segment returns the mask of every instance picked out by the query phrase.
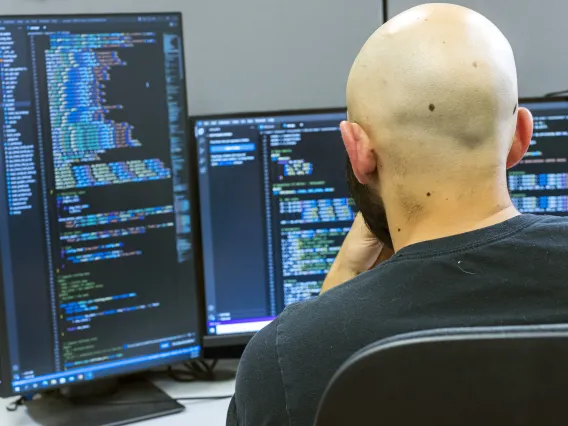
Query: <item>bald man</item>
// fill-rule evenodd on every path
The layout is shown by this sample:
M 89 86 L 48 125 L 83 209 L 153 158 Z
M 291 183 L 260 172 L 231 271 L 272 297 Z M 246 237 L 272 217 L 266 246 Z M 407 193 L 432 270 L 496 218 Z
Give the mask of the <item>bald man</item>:
M 466 8 L 444 4 L 432 4 L 415 7 L 395 17 L 370 37 L 355 61 L 347 85 L 348 121 L 340 125 L 349 160 L 348 177 L 353 197 L 360 210 L 317 299 L 289 306 L 278 318 L 254 337 L 244 353 L 238 373 L 236 391 L 228 416 L 228 425 L 253 426 L 269 425 L 312 426 L 319 401 L 331 377 L 349 356 L 372 342 L 406 332 L 447 327 L 556 323 L 568 322 L 568 225 L 565 219 L 544 216 L 520 215 L 511 202 L 506 183 L 506 169 L 521 161 L 530 143 L 533 126 L 531 112 L 518 106 L 517 79 L 513 52 L 504 35 L 486 18 Z

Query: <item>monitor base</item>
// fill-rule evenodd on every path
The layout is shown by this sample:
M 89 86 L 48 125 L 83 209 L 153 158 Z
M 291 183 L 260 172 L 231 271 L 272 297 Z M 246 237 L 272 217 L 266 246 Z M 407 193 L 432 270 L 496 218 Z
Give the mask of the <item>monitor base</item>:
M 147 380 L 136 379 L 117 382 L 96 382 L 74 386 L 69 388 L 63 392 L 49 392 L 36 399 L 25 404 L 29 416 L 39 425 L 46 426 L 119 426 L 177 413 L 184 411 L 185 407 L 177 402 Z

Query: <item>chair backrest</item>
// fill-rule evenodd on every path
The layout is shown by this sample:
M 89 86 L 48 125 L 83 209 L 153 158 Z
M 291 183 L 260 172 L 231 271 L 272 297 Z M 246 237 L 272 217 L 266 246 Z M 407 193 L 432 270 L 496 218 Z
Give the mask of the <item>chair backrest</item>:
M 361 350 L 346 361 L 332 379 L 320 403 L 315 426 L 362 426 L 366 425 L 403 426 L 568 426 L 568 325 L 547 325 L 540 326 L 483 327 L 433 330 L 402 335 L 380 341 Z

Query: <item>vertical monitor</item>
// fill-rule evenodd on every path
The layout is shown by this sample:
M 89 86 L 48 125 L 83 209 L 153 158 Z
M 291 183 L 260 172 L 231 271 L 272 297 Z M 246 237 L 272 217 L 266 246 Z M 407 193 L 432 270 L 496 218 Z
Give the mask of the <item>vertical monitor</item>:
M 193 248 L 192 205 L 181 14 L 141 15 L 0 17 L 0 320 L 0 343 L 4 394 L 19 394 L 131 372 L 200 356 L 200 332 Z
M 278 315 L 287 305 L 314 297 L 319 293 L 323 281 L 354 219 L 345 176 L 346 156 L 339 128 L 339 123 L 347 117 L 345 109 L 334 110 L 196 117 L 193 122 L 198 159 L 202 240 L 205 284 L 207 331 L 209 343 L 228 341 L 221 338 L 257 332 Z

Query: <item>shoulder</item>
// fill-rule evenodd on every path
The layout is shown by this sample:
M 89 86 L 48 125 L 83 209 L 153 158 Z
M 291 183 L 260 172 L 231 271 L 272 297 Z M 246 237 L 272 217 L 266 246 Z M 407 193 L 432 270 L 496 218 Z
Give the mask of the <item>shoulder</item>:
M 553 247 L 566 248 L 566 239 L 568 236 L 568 218 L 555 216 L 543 216 L 525 215 L 530 216 L 536 219 L 531 225 L 523 229 L 523 232 L 512 235 L 511 240 L 516 240 L 519 244 L 532 245 L 538 247 Z
M 238 369 L 235 395 L 232 412 L 236 414 L 239 426 L 266 424 L 274 425 L 289 424 L 290 418 L 298 415 L 298 406 L 308 404 L 314 411 L 317 406 L 317 395 L 321 392 L 313 392 L 296 405 L 295 400 L 302 392 L 298 388 L 307 388 L 322 379 L 329 379 L 329 374 L 311 376 L 310 383 L 301 383 L 306 372 L 311 370 L 308 363 L 294 361 L 305 359 L 316 359 L 326 353 L 329 345 L 334 346 L 337 339 L 330 338 L 330 334 L 349 335 L 346 330 L 347 324 L 353 322 L 351 316 L 353 312 L 346 300 L 356 298 L 366 291 L 365 283 L 370 283 L 372 274 L 365 274 L 328 292 L 314 299 L 288 306 L 280 316 L 254 336 L 246 347 Z M 332 369 L 338 366 L 334 363 Z
M 380 277 L 387 268 L 381 266 L 369 272 L 362 274 L 347 282 L 313 299 L 293 304 L 286 307 L 279 317 L 255 335 L 247 347 L 244 354 L 241 368 L 245 369 L 249 359 L 261 360 L 267 364 L 278 365 L 278 361 L 283 355 L 279 349 L 294 342 L 301 346 L 302 338 L 310 336 L 322 327 L 328 328 L 336 321 L 342 323 L 347 319 L 343 316 L 351 317 L 354 311 L 349 309 L 351 305 L 357 304 L 363 300 L 375 297 Z
M 333 288 L 313 299 L 306 301 L 293 304 L 288 306 L 281 315 L 280 324 L 281 327 L 286 326 L 290 320 L 296 322 L 296 318 L 307 317 L 314 320 L 321 316 L 327 317 L 336 306 L 359 302 L 368 296 L 374 296 L 377 290 L 384 289 L 385 277 L 390 275 L 393 270 L 398 270 L 399 266 L 391 264 L 391 261 L 386 261 L 373 269 L 363 273 L 344 283 Z
M 393 307 L 398 299 L 397 290 L 399 281 L 396 279 L 398 272 L 405 265 L 390 265 L 386 263 L 328 291 L 313 299 L 288 306 L 279 318 L 277 333 L 277 342 L 281 367 L 284 372 L 284 384 L 288 380 L 297 365 L 310 366 L 315 370 L 326 369 L 320 373 L 324 376 L 331 370 L 338 367 L 337 363 L 344 360 L 355 350 L 372 340 L 382 336 L 384 320 L 393 317 Z
M 568 218 L 563 216 L 553 216 L 545 215 L 547 216 L 542 216 L 526 215 L 531 216 L 536 219 L 534 223 L 527 229 L 538 230 L 542 230 L 551 229 L 562 230 L 568 233 Z
M 236 413 L 239 426 L 266 424 L 275 425 L 288 424 L 288 416 L 286 410 L 285 392 L 283 385 L 276 343 L 278 318 L 252 337 L 244 352 L 238 368 L 233 409 Z

